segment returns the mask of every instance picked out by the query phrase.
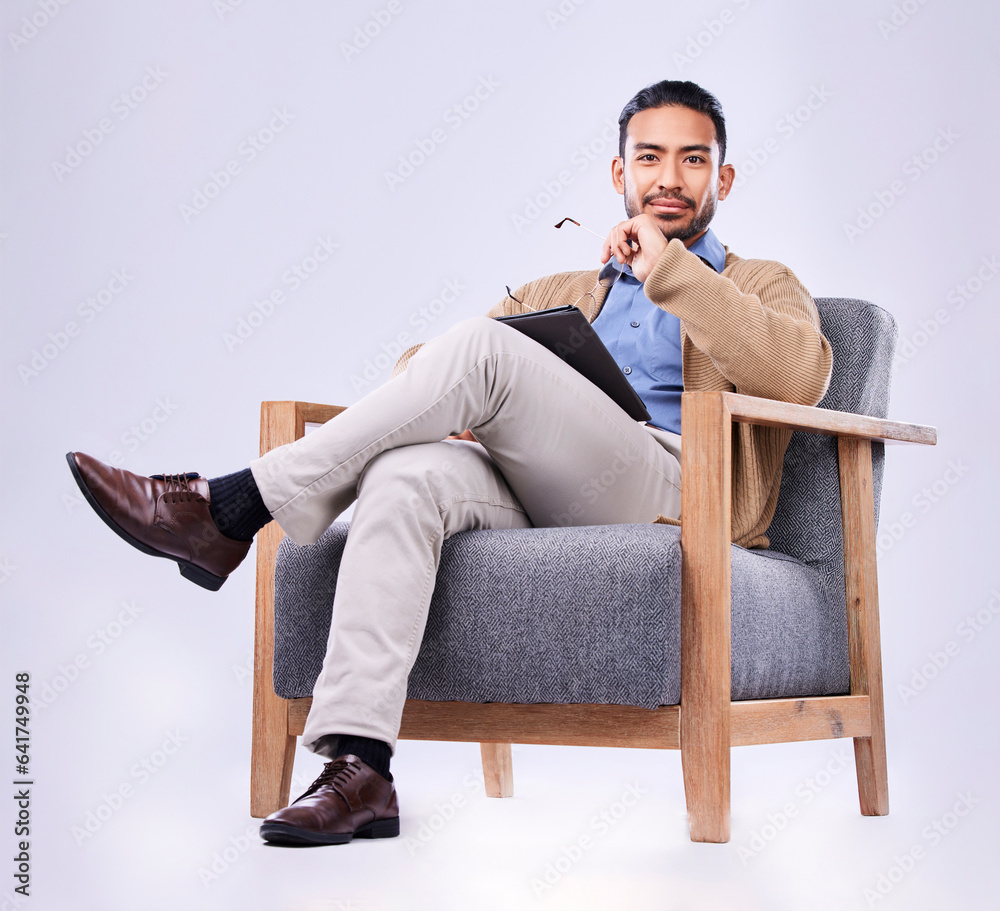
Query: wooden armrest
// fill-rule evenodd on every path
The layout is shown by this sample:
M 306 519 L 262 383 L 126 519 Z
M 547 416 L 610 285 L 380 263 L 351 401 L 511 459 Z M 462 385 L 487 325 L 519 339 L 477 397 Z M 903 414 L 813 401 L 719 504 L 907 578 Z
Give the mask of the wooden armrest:
M 876 570 L 871 441 L 894 441 L 935 445 L 937 436 L 935 428 L 722 392 L 696 392 L 682 394 L 682 469 L 681 692 L 680 739 L 692 838 L 701 841 L 726 841 L 729 836 L 729 782 L 731 646 L 731 526 L 732 421 L 832 435 L 837 436 L 844 537 L 845 573 L 852 695 L 867 698 L 872 736 L 856 740 L 862 809 L 867 814 L 884 814 L 887 810 Z M 713 813 L 694 812 L 703 807 L 716 808 Z
M 937 441 L 936 427 L 893 421 L 857 414 L 795 404 L 733 393 L 684 393 L 684 395 L 717 395 L 721 397 L 732 419 L 739 422 L 878 441 L 935 445 Z M 345 410 L 346 406 L 332 405 L 295 401 L 268 401 L 262 403 L 262 452 L 302 437 L 305 423 L 324 423 Z M 265 432 L 271 444 L 263 449 Z
M 794 404 L 733 393 L 685 393 L 684 395 L 721 395 L 732 419 L 739 422 L 862 439 L 935 445 L 937 441 L 936 427 L 891 421 L 852 413 Z
M 324 423 L 332 418 L 346 409 L 346 406 L 311 403 L 298 401 L 293 403 L 297 410 L 302 416 L 303 421 L 307 423 Z
M 305 423 L 324 423 L 345 410 L 346 406 L 320 404 L 297 401 L 264 401 L 261 405 L 261 426 L 260 449 L 261 455 L 276 447 L 292 442 L 305 435 Z

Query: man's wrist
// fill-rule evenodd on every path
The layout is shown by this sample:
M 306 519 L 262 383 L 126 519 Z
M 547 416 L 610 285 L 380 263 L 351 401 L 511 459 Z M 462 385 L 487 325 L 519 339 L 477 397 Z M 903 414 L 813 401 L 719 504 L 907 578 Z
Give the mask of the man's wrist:
M 655 303 L 664 298 L 672 291 L 677 289 L 678 281 L 677 269 L 684 263 L 684 253 L 688 252 L 682 241 L 676 238 L 672 238 L 667 243 L 647 277 L 644 283 L 644 290 L 648 298 Z

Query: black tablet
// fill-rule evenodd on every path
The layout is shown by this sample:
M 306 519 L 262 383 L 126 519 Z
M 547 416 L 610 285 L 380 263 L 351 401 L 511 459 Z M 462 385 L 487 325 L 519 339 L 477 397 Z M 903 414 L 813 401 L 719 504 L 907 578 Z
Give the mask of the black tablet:
M 572 305 L 495 318 L 519 330 L 554 353 L 601 389 L 636 421 L 649 421 L 650 416 L 644 404 L 580 309 Z

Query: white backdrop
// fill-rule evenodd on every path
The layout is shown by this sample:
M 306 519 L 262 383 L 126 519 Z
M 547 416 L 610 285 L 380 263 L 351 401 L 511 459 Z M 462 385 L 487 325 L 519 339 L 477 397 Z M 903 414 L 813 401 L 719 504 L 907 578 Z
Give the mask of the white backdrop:
M 30 900 L 16 894 L 16 802 L 4 827 L 0 909 L 224 909 L 599 908 L 824 909 L 986 907 L 997 841 L 995 657 L 1000 636 L 995 415 L 997 302 L 997 6 L 984 2 L 720 0 L 649 4 L 575 0 L 489 4 L 368 0 L 357 2 L 10 0 L 2 11 L 3 527 L 0 551 L 6 713 L 15 710 L 15 672 L 32 675 Z M 815 295 L 867 297 L 896 315 L 901 343 L 890 416 L 938 426 L 939 446 L 892 448 L 887 461 L 879 551 L 892 815 L 860 818 L 849 744 L 826 742 L 734 750 L 732 843 L 720 847 L 688 842 L 678 755 L 653 751 L 515 747 L 516 798 L 489 802 L 480 790 L 476 745 L 402 743 L 393 765 L 402 801 L 403 838 L 304 852 L 263 847 L 248 812 L 253 570 L 242 569 L 215 595 L 184 582 L 171 565 L 135 554 L 103 526 L 77 494 L 63 454 L 78 449 L 144 473 L 196 470 L 208 476 L 243 468 L 257 452 L 259 401 L 288 398 L 348 404 L 386 378 L 398 348 L 486 310 L 511 286 L 552 271 L 596 266 L 597 239 L 550 226 L 567 214 L 600 232 L 623 215 L 609 178 L 619 109 L 639 87 L 662 78 L 692 78 L 718 95 L 728 115 L 730 156 L 742 176 L 713 226 L 734 251 L 787 262 Z M 312 779 L 320 762 L 300 749 L 294 790 Z M 17 780 L 12 739 L 2 771 Z

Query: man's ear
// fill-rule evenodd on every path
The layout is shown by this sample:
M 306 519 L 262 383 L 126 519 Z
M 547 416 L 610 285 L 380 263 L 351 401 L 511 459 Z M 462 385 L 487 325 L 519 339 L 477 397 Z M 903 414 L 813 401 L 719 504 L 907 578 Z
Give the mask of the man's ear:
M 718 198 L 721 200 L 727 197 L 732 187 L 735 176 L 735 168 L 730 164 L 725 164 L 720 167 L 719 182 L 719 189 Z
M 617 156 L 612 159 L 612 180 L 614 188 L 619 195 L 624 195 L 625 190 L 624 183 L 624 163 L 622 157 Z

